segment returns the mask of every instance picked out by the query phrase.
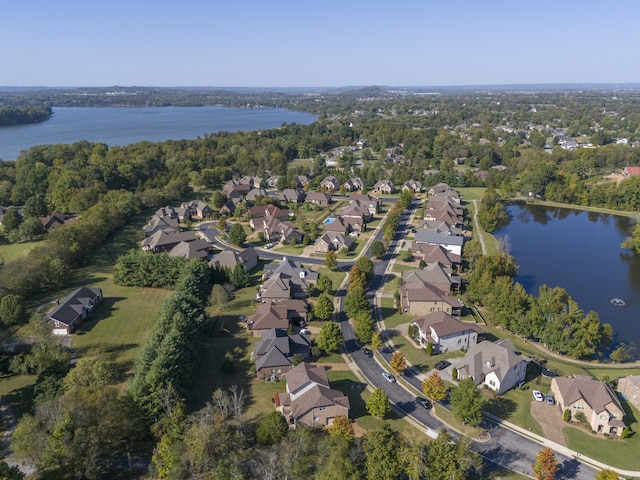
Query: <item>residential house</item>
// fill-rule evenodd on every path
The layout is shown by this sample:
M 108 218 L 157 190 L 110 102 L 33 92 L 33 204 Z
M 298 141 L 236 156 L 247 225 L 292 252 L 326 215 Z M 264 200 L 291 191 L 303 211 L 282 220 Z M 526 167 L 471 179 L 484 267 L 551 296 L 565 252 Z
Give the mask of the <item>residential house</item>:
M 456 255 L 461 256 L 464 243 L 464 237 L 462 236 L 442 234 L 431 230 L 425 230 L 421 229 L 416 231 L 414 238 L 414 243 L 418 244 L 437 245 L 441 246 L 448 251 Z
M 404 191 L 408 190 L 416 193 L 420 193 L 422 190 L 422 186 L 421 182 L 412 179 L 404 183 L 401 190 Z
M 477 385 L 483 384 L 497 393 L 502 394 L 518 385 L 525 380 L 527 365 L 530 361 L 528 357 L 518 354 L 512 342 L 506 338 L 497 342 L 483 341 L 469 348 L 464 357 L 454 364 L 458 372 L 458 379 L 472 378 Z
M 244 175 L 239 181 L 240 184 L 247 185 L 251 186 L 251 188 L 260 188 L 264 186 L 263 184 L 263 180 L 261 177 Z
M 309 184 L 309 180 L 307 176 L 303 175 L 299 175 L 294 179 L 298 188 L 300 188 L 305 189 Z
M 372 190 L 374 193 L 385 194 L 391 194 L 395 192 L 395 186 L 391 180 L 380 180 L 375 183 Z
M 258 265 L 258 254 L 254 248 L 247 248 L 241 251 L 233 250 L 224 250 L 219 253 L 215 254 L 209 262 L 209 266 L 212 268 L 216 268 L 233 270 L 237 264 L 243 264 L 247 271 L 250 271 Z
M 486 332 L 483 329 L 474 323 L 466 322 L 462 322 L 445 312 L 439 311 L 414 319 L 411 324 L 417 326 L 417 341 L 422 346 L 429 344 L 433 344 L 433 353 L 444 353 L 457 350 L 466 349 L 475 346 L 478 342 L 478 336 Z
M 305 335 L 295 334 L 289 335 L 286 329 L 274 328 L 263 332 L 261 341 L 257 342 L 254 346 L 253 358 L 255 362 L 256 370 L 256 377 L 266 381 L 275 381 L 281 378 L 294 367 L 292 358 L 296 355 L 300 355 L 303 359 L 309 357 L 311 347 L 309 338 Z
M 253 230 L 262 230 L 264 227 L 264 223 L 267 219 L 267 217 L 272 217 L 281 221 L 287 221 L 289 218 L 289 211 L 287 210 L 281 209 L 271 204 L 256 206 L 248 208 L 248 212 L 251 218 L 249 224 Z
M 318 192 L 307 193 L 305 200 L 306 203 L 310 203 L 316 205 L 324 206 L 328 206 L 331 202 L 331 194 L 328 193 Z
M 68 335 L 74 332 L 89 316 L 103 300 L 102 289 L 95 287 L 82 287 L 70 293 L 62 302 L 57 302 L 57 306 L 48 314 L 48 321 L 54 335 Z
M 562 412 L 568 409 L 571 413 L 571 421 L 580 421 L 578 413 L 582 413 L 594 432 L 614 436 L 620 436 L 624 427 L 624 411 L 618 397 L 607 383 L 595 380 L 586 376 L 574 376 L 573 378 L 559 377 L 552 378 L 551 389 L 555 397 L 558 406 Z
M 442 198 L 449 199 L 450 201 L 459 205 L 461 202 L 461 198 L 460 194 L 453 189 L 448 185 L 444 183 L 440 183 L 430 188 L 429 191 L 429 198 Z
M 168 252 L 181 242 L 192 242 L 197 240 L 196 234 L 192 231 L 166 233 L 161 230 L 159 230 L 150 236 L 145 238 L 141 243 L 142 250 L 151 251 L 157 253 Z
M 438 289 L 444 294 L 448 294 L 452 291 L 457 291 L 460 287 L 461 283 L 461 279 L 459 275 L 455 273 L 450 269 L 439 263 L 428 265 L 422 269 L 409 270 L 402 273 L 403 284 L 406 283 L 421 282 L 432 286 Z
M 444 293 L 436 287 L 414 278 L 411 282 L 404 282 L 400 289 L 400 301 L 403 313 L 414 315 L 426 315 L 430 313 L 441 311 L 451 315 L 459 317 L 462 309 L 462 303 L 456 298 Z
M 336 176 L 330 175 L 323 179 L 320 184 L 320 188 L 321 188 L 328 192 L 334 192 L 339 190 L 341 186 L 341 183 Z
M 40 217 L 40 221 L 44 229 L 48 233 L 53 231 L 64 225 L 68 222 L 68 217 L 57 211 L 53 213 L 44 217 Z
M 260 335 L 265 331 L 275 328 L 287 330 L 291 326 L 301 327 L 306 324 L 308 307 L 304 300 L 296 299 L 285 299 L 277 302 L 269 301 L 263 303 L 259 303 L 256 309 L 256 313 L 247 319 L 247 328 L 253 332 L 254 336 Z
M 623 170 L 623 175 L 626 177 L 636 176 L 640 175 L 640 166 L 625 166 Z
M 170 256 L 183 258 L 189 260 L 198 258 L 197 259 L 205 260 L 209 258 L 210 249 L 210 245 L 206 239 L 198 238 L 192 241 L 181 241 L 167 252 Z
M 348 192 L 352 192 L 361 190 L 366 186 L 360 177 L 356 177 L 354 178 L 349 178 L 344 184 L 344 190 Z
M 278 175 L 274 175 L 267 178 L 266 183 L 267 187 L 272 188 L 276 188 L 279 180 L 282 177 Z
M 361 205 L 357 201 L 346 206 L 338 212 L 338 216 L 342 217 L 344 219 L 352 219 L 356 220 L 356 223 L 363 226 L 372 220 L 372 216 L 370 211 L 368 207 Z
M 153 235 L 156 231 L 160 230 L 166 233 L 174 233 L 179 231 L 179 220 L 177 216 L 173 217 L 169 216 L 161 216 L 153 215 L 147 224 L 142 228 L 143 232 L 146 237 Z
M 461 263 L 461 256 L 453 253 L 444 248 L 442 245 L 434 245 L 412 242 L 411 249 L 412 254 L 415 260 L 423 261 L 428 265 L 439 263 L 443 266 L 457 272 L 460 267 Z
M 308 290 L 311 286 L 317 284 L 318 273 L 304 267 L 298 262 L 284 257 L 282 262 L 271 272 L 268 278 L 260 288 L 256 298 L 264 301 L 275 300 L 282 300 L 292 298 L 306 298 Z M 269 265 L 264 268 L 268 270 L 271 266 Z
M 617 386 L 617 390 L 623 397 L 627 401 L 632 404 L 638 409 L 640 410 L 640 375 L 632 375 L 630 376 L 622 377 L 618 379 Z
M 368 194 L 350 194 L 349 199 L 351 204 L 356 203 L 364 206 L 368 208 L 371 215 L 372 216 L 378 213 L 381 207 L 382 202 L 379 198 Z
M 323 226 L 326 232 L 330 232 L 339 233 L 345 235 L 353 231 L 353 227 L 352 227 L 351 223 L 339 216 L 334 218 L 332 222 L 323 223 Z
M 266 241 L 270 243 L 284 243 L 288 244 L 294 242 L 299 244 L 303 241 L 304 233 L 299 230 L 289 221 L 282 221 L 275 217 L 269 215 L 264 217 L 262 230 Z
M 283 202 L 292 203 L 296 204 L 305 202 L 306 194 L 303 189 L 293 189 L 289 188 L 283 190 L 277 194 L 276 198 Z
M 247 201 L 254 202 L 260 198 L 263 198 L 267 197 L 267 193 L 265 189 L 260 187 L 261 188 L 253 188 L 249 191 L 246 193 L 245 198 Z
M 331 389 L 324 366 L 315 366 L 302 362 L 286 374 L 286 393 L 280 393 L 275 397 L 276 407 L 287 419 L 293 428 L 300 426 L 312 428 L 331 425 L 337 416 L 349 416 L 350 405 L 348 398 L 342 391 Z
M 341 233 L 333 232 L 326 232 L 315 241 L 315 252 L 321 253 L 325 253 L 330 250 L 337 251 L 343 250 L 348 251 L 353 246 L 354 240 L 350 237 Z
M 250 185 L 240 184 L 235 184 L 231 185 L 227 184 L 229 186 L 225 186 L 222 191 L 229 199 L 240 198 L 244 197 L 247 193 L 253 189 Z M 234 182 L 233 180 L 229 182 Z
M 234 213 L 238 204 L 242 201 L 242 200 L 243 199 L 235 197 L 237 198 L 232 198 L 227 201 L 220 209 L 220 213 L 228 216 L 232 216 Z
M 189 213 L 185 208 L 179 207 L 175 207 L 168 205 L 155 210 L 154 216 L 158 217 L 176 219 L 180 221 L 186 221 L 190 220 Z
M 447 235 L 455 235 L 459 236 L 464 234 L 462 229 L 445 221 L 435 220 L 422 220 L 419 225 L 419 228 L 425 230 L 430 230 L 439 233 Z
M 489 175 L 489 171 L 487 170 L 479 170 L 475 172 L 474 171 L 473 176 L 476 178 L 484 182 L 485 181 L 486 181 Z
M 192 200 L 194 201 L 182 203 L 180 208 L 185 208 L 189 213 L 191 219 L 201 219 L 210 218 L 214 211 L 204 202 L 200 200 Z

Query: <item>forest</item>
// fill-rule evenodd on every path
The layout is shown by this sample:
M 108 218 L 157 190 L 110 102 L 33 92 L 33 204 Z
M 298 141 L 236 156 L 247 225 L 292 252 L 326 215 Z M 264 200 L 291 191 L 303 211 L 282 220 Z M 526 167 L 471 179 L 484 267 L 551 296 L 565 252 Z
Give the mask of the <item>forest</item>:
M 29 124 L 42 122 L 48 119 L 52 114 L 52 108 L 49 106 L 0 106 L 0 127 L 7 126 Z
M 12 443 L 14 451 L 37 466 L 39 478 L 107 478 L 132 468 L 130 451 L 148 478 L 412 478 L 464 478 L 481 463 L 464 439 L 453 443 L 445 434 L 430 443 L 381 427 L 356 438 L 350 428 L 329 432 L 284 429 L 281 418 L 269 414 L 254 425 L 245 418 L 246 397 L 238 389 L 217 391 L 204 408 L 189 412 L 187 399 L 200 354 L 198 338 L 208 327 L 204 305 L 212 284 L 198 264 L 172 265 L 171 291 L 125 390 L 121 388 L 122 372 L 98 356 L 86 355 L 70 371 L 68 353 L 38 326 L 28 310 L 42 294 L 63 288 L 103 242 L 146 210 L 177 202 L 196 189 L 218 190 L 228 180 L 245 175 L 283 175 L 288 182 L 297 175 L 308 175 L 313 190 L 325 175 L 360 176 L 369 188 L 382 177 L 399 184 L 417 178 L 427 187 L 443 181 L 454 187 L 473 186 L 491 187 L 504 198 L 532 194 L 557 202 L 630 211 L 640 210 L 640 176 L 611 181 L 604 177 L 640 162 L 640 91 L 442 93 L 437 95 L 392 94 L 378 87 L 309 97 L 300 94 L 236 92 L 159 92 L 83 95 L 87 105 L 202 104 L 276 106 L 314 112 L 320 120 L 307 126 L 293 124 L 262 132 L 219 132 L 197 139 L 114 146 L 84 141 L 69 145 L 34 146 L 14 161 L 0 163 L 0 206 L 20 205 L 22 214 L 6 213 L 2 227 L 3 241 L 17 244 L 43 238 L 35 219 L 59 210 L 80 220 L 50 233 L 25 256 L 0 265 L 0 319 L 5 326 L 4 338 L 10 338 L 21 327 L 32 327 L 30 350 L 1 364 L 4 375 L 23 373 L 37 376 L 32 409 L 21 418 Z M 511 280 L 513 268 L 500 275 L 500 259 L 473 260 L 495 275 L 483 279 L 480 266 L 471 275 L 468 292 L 476 302 L 495 306 L 493 321 L 518 332 L 532 325 L 551 344 L 567 324 L 583 318 L 577 305 L 563 314 L 561 306 L 571 302 L 563 291 L 547 290 L 537 303 L 521 294 Z M 31 103 L 62 105 L 62 92 L 4 93 L 0 98 L 30 110 Z M 563 353 L 586 356 L 611 334 L 587 318 L 581 325 L 594 340 L 586 346 L 570 344 Z M 549 307 L 558 308 L 558 327 L 545 330 L 541 323 Z M 337 168 L 326 168 L 326 153 L 342 147 Z M 559 144 L 563 135 L 573 138 L 584 147 L 570 150 Z M 521 306 L 503 306 L 505 296 L 521 300 Z M 366 140 L 363 150 L 351 149 L 358 140 Z M 497 286 L 492 297 L 486 285 Z M 52 113 L 48 106 L 38 114 Z

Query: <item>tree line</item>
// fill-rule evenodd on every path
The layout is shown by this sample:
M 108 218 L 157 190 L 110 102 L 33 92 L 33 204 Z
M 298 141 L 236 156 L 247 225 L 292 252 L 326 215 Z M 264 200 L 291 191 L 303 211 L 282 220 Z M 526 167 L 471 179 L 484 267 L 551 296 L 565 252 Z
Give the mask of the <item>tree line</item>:
M 0 106 L 0 127 L 5 126 L 22 125 L 27 124 L 40 123 L 50 118 L 52 114 L 52 108 L 49 106 Z

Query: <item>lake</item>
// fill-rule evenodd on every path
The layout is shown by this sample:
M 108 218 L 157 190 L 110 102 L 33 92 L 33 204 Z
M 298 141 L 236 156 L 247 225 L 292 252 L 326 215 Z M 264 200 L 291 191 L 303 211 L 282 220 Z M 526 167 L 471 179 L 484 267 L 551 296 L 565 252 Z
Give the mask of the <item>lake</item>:
M 633 341 L 640 349 L 640 256 L 619 246 L 629 235 L 630 219 L 626 217 L 561 208 L 554 208 L 535 205 L 516 205 L 507 207 L 510 218 L 509 225 L 494 232 L 495 237 L 502 240 L 506 235 L 510 244 L 510 253 L 515 259 L 518 266 L 518 275 L 515 280 L 523 285 L 527 292 L 537 296 L 540 285 L 557 286 L 563 287 L 585 312 L 596 311 L 603 323 L 609 323 L 613 326 L 617 340 L 628 342 Z M 621 298 L 627 305 L 618 307 L 611 303 L 611 298 Z M 640 358 L 638 350 L 634 357 Z
M 0 160 L 15 160 L 22 151 L 36 145 L 51 144 L 68 144 L 83 140 L 121 146 L 136 143 L 143 140 L 158 142 L 169 140 L 192 139 L 203 137 L 205 133 L 215 133 L 221 131 L 257 130 L 278 128 L 284 123 L 311 124 L 317 119 L 315 115 L 281 109 L 243 109 L 209 106 L 197 107 L 66 107 L 54 108 L 52 117 L 43 123 L 27 125 L 0 127 Z

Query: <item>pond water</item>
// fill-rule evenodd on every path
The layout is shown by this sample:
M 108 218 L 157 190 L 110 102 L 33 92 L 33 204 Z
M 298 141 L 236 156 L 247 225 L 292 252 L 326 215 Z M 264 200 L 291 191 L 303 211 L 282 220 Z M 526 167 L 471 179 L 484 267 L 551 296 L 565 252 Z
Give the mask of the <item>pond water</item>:
M 563 287 L 585 312 L 596 311 L 603 323 L 611 323 L 618 341 L 633 342 L 640 348 L 640 256 L 630 250 L 621 248 L 621 244 L 629 235 L 631 219 L 627 217 L 569 209 L 520 204 L 507 207 L 510 218 L 509 224 L 493 233 L 499 240 L 507 237 L 511 253 L 519 267 L 516 281 L 522 284 L 530 294 L 537 295 L 539 287 L 544 284 L 550 287 Z M 640 358 L 636 350 L 635 357 Z

